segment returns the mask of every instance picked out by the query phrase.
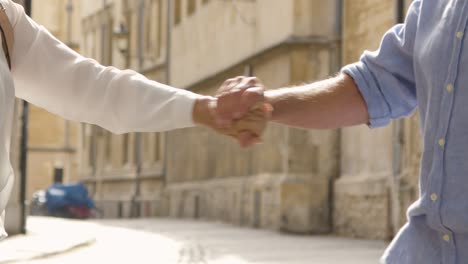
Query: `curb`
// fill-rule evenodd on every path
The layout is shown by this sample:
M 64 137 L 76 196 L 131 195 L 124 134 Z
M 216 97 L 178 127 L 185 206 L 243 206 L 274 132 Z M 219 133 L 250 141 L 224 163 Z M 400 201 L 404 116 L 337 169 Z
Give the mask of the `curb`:
M 40 259 L 44 259 L 50 257 L 56 256 L 74 251 L 75 250 L 93 245 L 96 241 L 96 240 L 97 239 L 93 238 L 91 239 L 85 240 L 68 246 L 60 249 L 57 249 L 46 252 L 42 252 L 27 254 L 30 256 L 17 257 L 7 258 L 2 260 L 0 257 L 0 264 L 9 264 L 18 262 L 23 261 L 28 261 Z

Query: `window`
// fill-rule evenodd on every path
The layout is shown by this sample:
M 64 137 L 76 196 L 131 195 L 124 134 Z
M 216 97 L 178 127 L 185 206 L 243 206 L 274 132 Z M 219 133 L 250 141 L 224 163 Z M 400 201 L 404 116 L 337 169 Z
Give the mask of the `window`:
M 188 2 L 187 11 L 188 15 L 192 15 L 196 10 L 196 0 L 187 0 Z
M 87 18 L 89 19 L 84 20 L 83 24 L 84 26 L 84 33 L 83 50 L 83 54 L 90 57 L 95 58 L 96 58 L 96 53 L 95 49 L 96 45 L 95 40 L 96 42 L 95 36 L 96 36 L 95 32 L 95 28 L 93 24 L 92 23 L 91 19 Z
M 111 65 L 112 63 L 112 26 L 113 22 L 108 13 L 111 11 L 106 9 L 104 15 L 104 21 L 101 25 L 101 43 L 100 62 L 105 65 Z
M 91 125 L 88 126 L 89 129 L 89 133 L 90 137 L 88 153 L 88 163 L 90 168 L 94 170 L 96 166 L 97 149 L 96 144 L 96 134 L 95 127 Z
M 112 156 L 112 134 L 109 132 L 105 132 L 105 143 L 104 141 L 105 147 L 105 161 L 108 163 L 106 164 L 110 164 Z
M 152 136 L 154 136 L 154 140 L 153 149 L 154 153 L 153 154 L 153 161 L 156 163 L 160 161 L 161 159 L 161 153 L 160 134 L 158 133 L 156 133 Z
M 152 45 L 154 32 L 155 28 L 153 26 L 152 22 L 154 19 L 154 14 L 153 9 L 155 5 L 154 1 L 150 1 L 148 7 L 145 7 L 144 14 L 144 35 L 143 33 L 144 43 L 145 55 L 150 56 L 152 55 L 151 52 Z
M 137 50 L 138 58 L 138 64 L 139 68 L 142 68 L 143 66 L 145 54 L 145 46 L 144 39 L 145 17 L 145 8 L 144 1 L 140 1 L 140 4 L 138 8 L 137 18 L 138 20 L 138 33 L 137 38 L 138 38 L 137 42 L 138 46 Z
M 129 148 L 129 134 L 125 134 L 123 135 L 122 150 L 122 164 L 125 165 L 129 162 L 129 154 L 128 156 Z
M 140 135 L 140 143 L 141 141 L 140 148 L 140 155 L 142 163 L 146 163 L 151 162 L 151 147 L 152 149 L 151 134 L 149 133 L 143 133 L 141 134 Z
M 158 0 L 157 11 L 157 19 L 155 19 L 155 28 L 157 29 L 156 44 L 157 42 L 156 52 L 156 56 L 157 58 L 161 57 L 162 53 L 162 41 L 164 26 L 163 19 L 165 19 L 163 16 L 163 5 L 162 0 Z
M 144 35 L 143 33 L 144 41 L 145 57 L 155 62 L 159 58 L 161 54 L 161 47 L 162 21 L 163 17 L 161 0 L 153 0 L 149 2 L 149 6 L 145 7 L 144 16 Z
M 105 65 L 107 65 L 107 59 L 108 61 L 107 54 L 107 46 L 108 38 L 107 40 L 108 32 L 107 33 L 108 28 L 107 25 L 103 24 L 101 26 L 101 50 L 100 54 L 101 54 L 100 62 Z
M 55 167 L 54 170 L 53 178 L 54 180 L 54 184 L 62 184 L 64 180 L 64 169 L 60 167 Z
M 83 124 L 79 125 L 81 126 L 81 136 L 82 134 L 81 139 L 82 139 L 81 142 L 82 146 L 81 144 L 82 149 L 86 149 L 87 148 L 88 140 L 89 142 L 88 138 L 89 136 L 87 132 L 86 124 L 81 123 Z
M 175 0 L 174 3 L 174 24 L 176 25 L 180 24 L 180 23 L 182 19 L 182 13 L 181 0 Z
M 129 14 L 129 20 L 128 26 L 130 35 L 129 52 L 129 56 L 130 60 L 129 63 L 133 68 L 135 64 L 136 65 L 138 57 L 138 24 L 137 15 L 138 13 L 133 12 Z

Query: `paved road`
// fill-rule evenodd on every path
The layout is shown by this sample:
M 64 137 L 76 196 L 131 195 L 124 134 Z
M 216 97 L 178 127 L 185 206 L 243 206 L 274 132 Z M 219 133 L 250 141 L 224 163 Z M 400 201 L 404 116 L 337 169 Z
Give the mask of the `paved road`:
M 96 242 L 90 246 L 77 249 L 65 254 L 44 259 L 24 262 L 20 263 L 27 264 L 122 263 L 189 264 L 309 264 L 313 263 L 322 264 L 376 264 L 386 244 L 380 241 L 365 241 L 330 237 L 302 236 L 287 235 L 272 231 L 243 228 L 224 224 L 174 220 L 147 220 L 111 220 L 97 221 L 95 225 L 89 226 L 96 237 Z

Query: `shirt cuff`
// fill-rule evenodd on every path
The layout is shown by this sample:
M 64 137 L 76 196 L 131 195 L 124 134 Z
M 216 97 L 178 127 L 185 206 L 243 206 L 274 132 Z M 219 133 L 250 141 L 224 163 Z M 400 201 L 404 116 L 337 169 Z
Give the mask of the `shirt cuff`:
M 174 103 L 173 115 L 172 120 L 176 120 L 180 128 L 194 127 L 196 125 L 193 119 L 193 108 L 196 101 L 204 96 L 185 90 L 180 89 L 175 95 L 174 98 L 175 105 Z
M 366 103 L 368 110 L 370 120 L 368 126 L 371 128 L 376 128 L 385 126 L 389 124 L 391 120 L 390 110 L 384 97 L 380 90 L 378 85 L 376 81 L 368 69 L 366 65 L 362 62 L 358 62 L 353 64 L 348 65 L 342 68 L 341 72 L 346 74 L 352 77 L 364 99 Z

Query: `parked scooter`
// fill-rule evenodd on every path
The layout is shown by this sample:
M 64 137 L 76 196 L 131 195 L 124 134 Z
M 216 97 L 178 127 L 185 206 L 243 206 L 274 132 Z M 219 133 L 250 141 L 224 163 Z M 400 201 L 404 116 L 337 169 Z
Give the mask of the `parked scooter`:
M 58 217 L 78 219 L 85 219 L 95 217 L 99 212 L 95 205 L 86 188 L 83 184 L 80 183 L 76 184 L 55 184 L 49 187 L 44 191 L 39 191 L 34 194 L 30 206 L 30 211 L 31 215 L 53 216 Z

